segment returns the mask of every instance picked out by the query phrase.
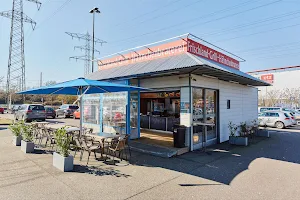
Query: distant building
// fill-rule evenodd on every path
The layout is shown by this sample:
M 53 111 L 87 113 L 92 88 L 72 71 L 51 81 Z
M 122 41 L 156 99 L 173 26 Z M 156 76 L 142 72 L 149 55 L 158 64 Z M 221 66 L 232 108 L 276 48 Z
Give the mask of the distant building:
M 274 68 L 270 69 L 253 71 L 248 73 L 248 74 L 271 84 L 273 86 L 263 87 L 259 87 L 259 105 L 274 106 L 296 107 L 300 107 L 300 66 L 292 66 L 290 67 Z

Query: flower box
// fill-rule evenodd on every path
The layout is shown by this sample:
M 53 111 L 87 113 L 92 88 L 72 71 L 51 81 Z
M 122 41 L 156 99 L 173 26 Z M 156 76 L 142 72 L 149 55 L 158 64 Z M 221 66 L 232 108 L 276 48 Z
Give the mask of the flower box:
M 16 146 L 21 146 L 21 144 L 22 136 L 20 135 L 18 136 L 13 136 L 13 138 L 12 143 Z
M 72 155 L 70 155 L 67 157 L 65 157 L 55 152 L 53 154 L 53 166 L 64 172 L 71 171 L 72 171 L 74 166 L 73 164 L 73 160 L 74 160 Z
M 248 146 L 248 137 L 243 137 L 233 136 L 229 136 L 229 143 L 233 145 L 244 146 Z
M 25 153 L 30 153 L 34 152 L 34 146 L 35 146 L 33 142 L 27 142 L 23 140 L 21 140 L 21 150 Z

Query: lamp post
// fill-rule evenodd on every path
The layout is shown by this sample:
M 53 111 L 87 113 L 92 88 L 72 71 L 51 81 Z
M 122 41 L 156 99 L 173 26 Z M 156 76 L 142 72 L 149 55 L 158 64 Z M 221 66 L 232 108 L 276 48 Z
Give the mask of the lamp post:
M 95 13 L 100 13 L 99 9 L 96 7 L 94 8 L 91 10 L 90 9 L 90 13 L 94 14 L 93 15 L 93 27 L 92 42 L 92 74 L 94 71 L 94 47 L 95 43 L 94 40 L 95 36 L 94 32 L 95 24 Z

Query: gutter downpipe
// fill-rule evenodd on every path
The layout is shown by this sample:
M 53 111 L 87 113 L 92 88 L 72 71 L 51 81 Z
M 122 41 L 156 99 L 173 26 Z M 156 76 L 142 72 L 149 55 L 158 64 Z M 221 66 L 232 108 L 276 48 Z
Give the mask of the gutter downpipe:
M 193 122 L 192 124 L 193 120 L 192 106 L 192 95 L 191 80 L 191 75 L 189 72 L 189 99 L 190 107 L 189 105 L 190 119 L 190 126 L 189 130 L 190 138 L 190 151 L 193 151 Z

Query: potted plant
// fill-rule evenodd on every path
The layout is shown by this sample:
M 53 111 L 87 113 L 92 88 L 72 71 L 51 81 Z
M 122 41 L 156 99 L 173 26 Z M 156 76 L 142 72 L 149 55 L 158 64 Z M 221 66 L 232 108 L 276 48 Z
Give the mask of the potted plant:
M 229 143 L 235 145 L 248 146 L 248 128 L 246 122 L 241 122 L 239 126 L 236 125 L 231 122 L 229 122 L 228 127 L 230 132 Z M 238 128 L 239 130 L 239 135 L 236 135 L 236 132 Z
M 236 136 L 237 127 L 231 120 L 228 125 L 229 131 L 230 132 L 229 141 L 230 144 L 235 144 L 235 140 Z
M 65 172 L 68 171 L 72 171 L 73 169 L 73 156 L 69 154 L 69 150 L 71 141 L 71 138 L 67 133 L 66 129 L 64 127 L 55 131 L 55 137 L 57 148 L 57 152 L 54 152 L 53 155 L 53 166 L 54 166 L 60 170 Z
M 12 132 L 14 134 L 12 143 L 16 146 L 21 146 L 22 134 L 22 123 L 20 120 L 20 122 L 9 125 L 9 128 Z
M 262 129 L 258 129 L 258 123 L 257 126 L 257 131 L 255 133 L 256 136 L 263 137 L 268 137 L 269 139 L 270 135 L 269 130 L 268 131 L 267 126 L 265 122 L 264 122 L 262 127 L 263 127 Z M 259 120 L 260 124 L 262 124 L 262 122 L 263 121 Z
M 30 153 L 34 152 L 34 146 L 35 146 L 33 142 L 34 137 L 33 136 L 33 130 L 32 125 L 27 125 L 23 123 L 21 126 L 21 128 L 23 132 L 23 139 L 21 141 L 21 150 L 26 153 Z

